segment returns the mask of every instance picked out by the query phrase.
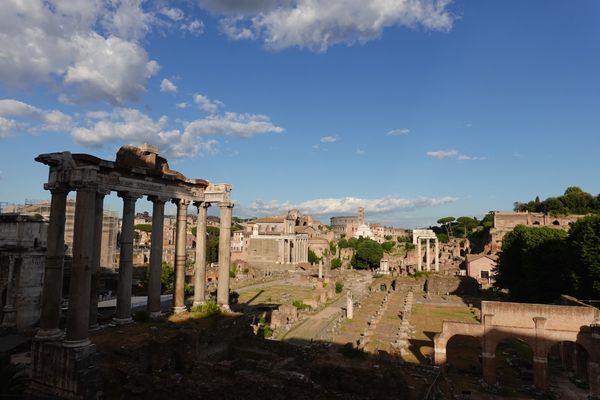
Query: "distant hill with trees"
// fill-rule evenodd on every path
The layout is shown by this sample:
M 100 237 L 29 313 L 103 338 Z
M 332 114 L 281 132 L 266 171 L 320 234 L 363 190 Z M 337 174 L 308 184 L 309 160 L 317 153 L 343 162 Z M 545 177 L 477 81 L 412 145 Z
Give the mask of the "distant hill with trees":
M 587 214 L 600 213 L 600 194 L 596 196 L 584 191 L 580 188 L 576 186 L 572 186 L 567 188 L 562 196 L 554 197 L 549 197 L 542 201 L 539 196 L 528 202 L 515 202 L 513 206 L 514 211 L 519 211 L 540 212 L 555 215 L 563 215 L 576 214 L 583 215 Z

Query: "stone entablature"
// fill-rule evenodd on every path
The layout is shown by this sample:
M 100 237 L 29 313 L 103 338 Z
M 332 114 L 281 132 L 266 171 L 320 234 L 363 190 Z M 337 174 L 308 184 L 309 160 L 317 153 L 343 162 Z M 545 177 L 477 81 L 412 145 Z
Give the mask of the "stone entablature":
M 553 345 L 564 342 L 575 342 L 586 350 L 588 357 L 588 380 L 591 396 L 600 396 L 600 310 L 591 307 L 514 303 L 483 301 L 481 308 L 481 323 L 477 324 L 461 322 L 444 321 L 441 332 L 437 333 L 434 338 L 435 364 L 443 368 L 446 363 L 446 349 L 448 341 L 455 335 L 465 335 L 477 338 L 481 344 L 483 377 L 486 383 L 492 385 L 496 383 L 495 353 L 498 344 L 507 338 L 518 338 L 526 342 L 533 352 L 534 385 L 538 390 L 548 390 L 548 353 Z
M 69 152 L 41 154 L 35 160 L 49 166 L 49 178 L 44 187 L 52 193 L 43 289 L 41 318 L 33 353 L 33 380 L 40 388 L 48 385 L 48 375 L 55 374 L 57 383 L 60 376 L 71 376 L 78 380 L 79 375 L 63 369 L 75 368 L 75 364 L 65 361 L 76 353 L 91 357 L 92 351 L 82 353 L 79 349 L 92 347 L 89 338 L 89 331 L 97 326 L 97 284 L 102 236 L 103 203 L 105 195 L 115 190 L 123 200 L 123 210 L 120 239 L 119 276 L 114 324 L 126 324 L 131 322 L 131 303 L 135 209 L 135 202 L 145 195 L 153 204 L 147 311 L 153 316 L 161 314 L 160 293 L 160 280 L 163 257 L 164 205 L 171 200 L 177 207 L 174 244 L 175 248 L 175 278 L 172 311 L 176 313 L 185 311 L 184 293 L 187 232 L 187 210 L 190 203 L 198 208 L 196 246 L 194 306 L 205 302 L 207 208 L 213 204 L 219 205 L 220 215 L 219 261 L 217 301 L 221 308 L 229 310 L 229 282 L 231 226 L 233 204 L 229 196 L 232 187 L 227 184 L 213 184 L 201 179 L 189 179 L 177 171 L 170 170 L 166 159 L 160 157 L 155 146 L 145 145 L 138 147 L 127 145 L 120 148 L 114 162 L 84 154 L 73 154 Z M 64 334 L 59 326 L 64 254 L 64 238 L 67 195 L 71 191 L 76 191 L 76 201 L 74 227 L 73 258 L 66 329 Z M 44 342 L 59 343 L 66 349 L 58 359 L 45 360 Z M 66 388 L 82 388 L 86 382 L 66 382 Z M 72 397 L 82 397 L 78 389 L 73 389 Z

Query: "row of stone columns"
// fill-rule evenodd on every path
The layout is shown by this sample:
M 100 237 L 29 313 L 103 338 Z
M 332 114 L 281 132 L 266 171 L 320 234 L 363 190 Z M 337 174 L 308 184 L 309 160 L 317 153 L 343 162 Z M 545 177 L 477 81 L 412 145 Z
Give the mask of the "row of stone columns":
M 90 343 L 88 332 L 97 326 L 97 287 L 101 245 L 104 196 L 110 192 L 91 185 L 77 188 L 74 230 L 73 255 L 65 343 L 66 348 L 85 346 Z M 44 283 L 42 297 L 42 310 L 39 330 L 35 338 L 42 340 L 56 340 L 64 338 L 59 326 L 64 257 L 64 236 L 66 213 L 66 198 L 71 188 L 57 187 L 50 190 L 52 194 Z M 135 203 L 142 195 L 135 193 L 120 191 L 119 195 L 123 200 L 122 228 L 120 238 L 120 255 L 116 313 L 113 321 L 117 324 L 131 323 L 131 297 L 133 262 L 133 241 L 135 210 Z M 153 202 L 153 215 L 147 310 L 153 317 L 161 314 L 160 300 L 164 217 L 164 207 L 168 198 L 149 196 L 149 200 Z M 186 229 L 188 200 L 174 199 L 177 208 L 175 278 L 172 311 L 178 313 L 186 310 L 184 296 L 186 249 Z M 229 308 L 229 279 L 232 203 L 220 203 L 221 228 L 219 248 L 219 279 L 217 301 L 222 308 Z M 211 204 L 197 201 L 198 215 L 194 304 L 201 304 L 205 299 L 206 233 L 207 208 Z
M 431 271 L 430 242 L 431 238 L 424 238 L 426 242 L 426 262 L 425 271 Z M 422 252 L 421 248 L 422 242 L 422 238 L 417 238 L 417 251 L 418 263 L 417 267 L 418 271 L 423 271 L 422 258 Z M 434 255 L 435 259 L 434 263 L 434 270 L 439 273 L 439 243 L 437 238 L 434 238 L 435 244 L 435 250 Z
M 291 238 L 287 239 L 283 239 L 280 241 L 279 250 L 282 257 L 282 264 L 292 264 L 304 262 L 308 262 L 307 253 L 308 255 L 308 239 L 304 238 L 298 238 L 294 239 Z

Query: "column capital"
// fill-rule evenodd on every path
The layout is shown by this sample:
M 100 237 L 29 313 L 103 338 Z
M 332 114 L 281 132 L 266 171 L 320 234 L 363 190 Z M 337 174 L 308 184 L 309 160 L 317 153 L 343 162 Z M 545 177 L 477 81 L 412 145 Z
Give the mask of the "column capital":
M 73 190 L 72 188 L 64 184 L 57 184 L 50 186 L 49 184 L 45 184 L 45 189 L 51 192 L 51 194 L 63 194 L 67 195 L 69 192 Z
M 103 198 L 111 193 L 111 190 L 106 187 L 102 186 L 99 186 L 97 189 L 97 198 Z
M 142 197 L 142 195 L 138 193 L 134 192 L 125 191 L 121 191 L 117 193 L 119 198 L 120 197 L 123 198 L 125 200 L 131 200 L 135 201 Z
M 234 207 L 234 203 L 232 202 L 219 202 L 219 207 L 222 208 L 232 208 Z
M 191 202 L 190 200 L 186 199 L 173 199 L 170 201 L 178 206 L 183 206 L 187 207 Z
M 194 201 L 193 204 L 195 206 L 198 208 L 208 208 L 212 205 L 211 204 L 210 202 L 202 201 Z
M 152 203 L 159 204 L 164 204 L 170 200 L 170 198 L 169 197 L 157 196 L 151 195 L 153 196 L 147 196 L 148 201 L 151 201 Z

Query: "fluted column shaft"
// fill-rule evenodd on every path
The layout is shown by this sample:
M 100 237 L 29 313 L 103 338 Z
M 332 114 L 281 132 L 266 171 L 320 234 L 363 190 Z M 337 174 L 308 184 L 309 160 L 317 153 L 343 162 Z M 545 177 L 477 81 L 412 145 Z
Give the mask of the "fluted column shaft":
M 153 204 L 151 242 L 150 259 L 147 296 L 147 310 L 151 317 L 155 317 L 161 315 L 161 278 L 163 254 L 164 215 L 164 207 L 167 199 L 160 198 L 152 195 L 149 199 Z
M 206 295 L 205 293 L 206 281 L 206 261 L 207 229 L 207 209 L 211 203 L 201 202 L 194 203 L 198 207 L 198 212 L 196 232 L 196 255 L 194 281 L 194 297 L 193 306 L 204 304 Z
M 90 330 L 94 330 L 98 328 L 97 316 L 98 302 L 98 277 L 100 268 L 100 264 L 102 243 L 103 221 L 103 203 L 106 192 L 100 191 L 96 193 L 96 194 L 94 229 L 94 243 L 92 264 L 93 268 L 91 274 L 90 305 L 90 311 L 89 324 Z
M 417 266 L 418 271 L 422 271 L 422 261 L 421 242 L 421 238 L 417 238 L 417 250 L 418 264 L 418 268 Z
M 133 273 L 133 238 L 135 211 L 135 203 L 139 196 L 131 193 L 119 193 L 119 197 L 123 197 L 123 203 L 122 226 L 120 240 L 119 282 L 118 282 L 116 315 L 113 321 L 118 324 L 126 324 L 132 322 L 131 313 L 132 271 Z
M 439 272 L 439 242 L 437 238 L 435 240 L 435 271 L 438 272 Z
M 172 309 L 174 313 L 180 313 L 186 311 L 184 291 L 185 283 L 185 272 L 186 250 L 186 235 L 187 213 L 187 208 L 190 202 L 187 200 L 176 199 L 172 201 L 177 205 L 176 233 L 175 266 L 174 265 L 175 273 L 174 291 L 173 300 L 173 305 Z
M 431 267 L 430 248 L 430 240 L 428 237 L 426 240 L 426 269 L 427 271 L 431 271 Z
M 69 190 L 65 188 L 56 188 L 50 190 L 52 194 L 51 201 L 50 216 L 45 264 L 43 289 L 42 296 L 42 306 L 40 322 L 40 328 L 37 333 L 36 339 L 41 340 L 54 340 L 59 339 L 63 336 L 63 332 L 59 329 L 60 311 L 60 307 L 62 299 L 62 291 L 65 245 L 64 237 L 66 216 L 66 203 Z
M 229 308 L 229 289 L 231 254 L 230 241 L 231 243 L 231 224 L 233 203 L 220 203 L 220 225 L 219 248 L 219 272 L 217 296 L 217 301 L 220 306 L 227 309 Z
M 94 266 L 93 261 L 95 228 L 95 208 L 97 189 L 85 187 L 77 189 L 74 229 L 73 252 L 69 296 L 69 302 L 66 331 L 66 339 L 63 346 L 71 347 L 85 346 L 90 344 L 88 332 L 89 327 L 90 303 L 91 275 Z

